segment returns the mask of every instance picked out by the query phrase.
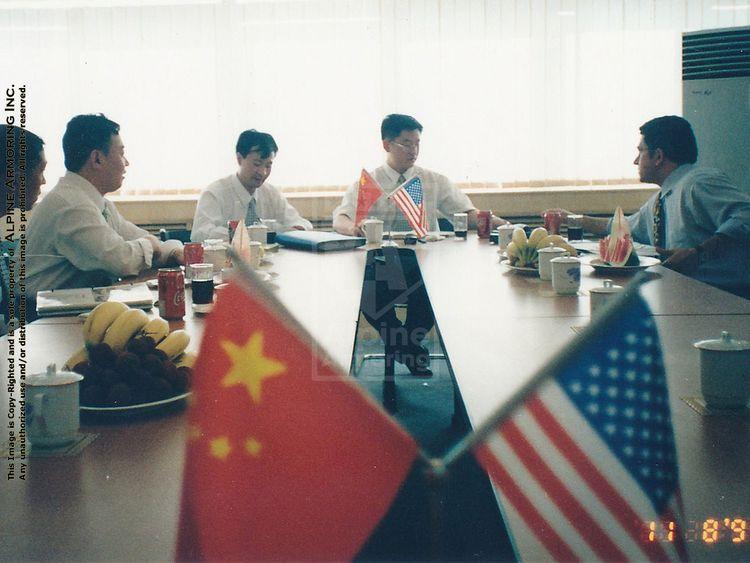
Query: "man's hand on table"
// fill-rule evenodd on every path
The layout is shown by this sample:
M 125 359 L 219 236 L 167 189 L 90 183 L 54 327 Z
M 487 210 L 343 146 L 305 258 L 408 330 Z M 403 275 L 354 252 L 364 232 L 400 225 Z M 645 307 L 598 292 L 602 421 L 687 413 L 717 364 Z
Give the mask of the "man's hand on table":
M 680 248 L 666 249 L 657 247 L 656 249 L 663 261 L 664 266 L 678 272 L 684 272 L 692 270 L 698 265 L 699 259 L 699 251 L 695 248 Z

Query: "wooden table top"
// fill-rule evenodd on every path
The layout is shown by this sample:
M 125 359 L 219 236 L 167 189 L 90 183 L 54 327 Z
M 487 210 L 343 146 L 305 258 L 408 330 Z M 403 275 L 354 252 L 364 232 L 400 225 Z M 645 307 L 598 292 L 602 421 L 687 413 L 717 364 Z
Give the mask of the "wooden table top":
M 183 414 L 176 413 L 145 420 L 82 427 L 100 436 L 75 458 L 32 458 L 27 483 L 1 481 L 0 505 L 11 518 L 0 518 L 0 559 L 111 559 L 134 560 L 171 559 L 175 543 L 185 435 Z M 496 247 L 471 238 L 467 242 L 447 241 L 415 247 L 447 352 L 472 423 L 477 424 L 576 335 L 571 328 L 588 322 L 588 289 L 602 283 L 584 266 L 581 296 L 555 297 L 543 281 L 513 275 L 497 262 Z M 701 521 L 709 516 L 750 516 L 750 487 L 745 477 L 750 455 L 750 420 L 746 417 L 701 417 L 679 398 L 699 395 L 699 362 L 691 342 L 727 331 L 750 340 L 750 303 L 661 268 L 654 268 L 654 280 L 644 287 L 645 298 L 655 313 L 664 348 L 688 519 Z M 271 256 L 267 269 L 278 273 L 275 292 L 342 367 L 347 367 L 352 354 L 366 252 L 362 250 L 319 255 L 285 250 Z M 43 369 L 52 358 L 61 364 L 81 342 L 80 321 L 71 318 L 45 320 L 28 326 L 29 372 Z M 747 552 L 722 544 L 708 551 L 699 542 L 690 546 L 702 558 L 747 559 Z M 198 349 L 203 319 L 188 315 L 183 324 L 195 336 L 189 348 Z M 7 408 L 7 397 L 3 389 L 1 413 Z

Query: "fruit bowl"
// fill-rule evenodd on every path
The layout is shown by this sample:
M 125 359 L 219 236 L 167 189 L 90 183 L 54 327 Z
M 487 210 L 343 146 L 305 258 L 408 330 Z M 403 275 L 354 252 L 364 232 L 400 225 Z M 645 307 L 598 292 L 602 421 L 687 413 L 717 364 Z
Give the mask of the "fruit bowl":
M 639 263 L 634 265 L 626 266 L 615 266 L 603 261 L 602 258 L 590 256 L 581 259 L 582 263 L 586 264 L 592 267 L 597 273 L 609 275 L 617 274 L 624 275 L 630 275 L 650 267 L 661 264 L 661 261 L 657 258 L 645 256 L 639 256 Z
M 520 275 L 529 276 L 538 276 L 538 268 L 530 267 L 524 267 L 514 266 L 510 265 L 509 261 L 504 260 L 500 262 L 513 272 Z

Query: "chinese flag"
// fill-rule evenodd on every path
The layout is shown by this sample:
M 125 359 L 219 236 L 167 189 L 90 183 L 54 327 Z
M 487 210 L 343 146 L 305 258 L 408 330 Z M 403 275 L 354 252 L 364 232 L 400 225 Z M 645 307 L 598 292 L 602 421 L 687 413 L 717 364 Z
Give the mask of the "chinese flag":
M 236 283 L 223 289 L 207 322 L 195 371 L 192 401 L 188 416 L 189 430 L 176 558 L 215 560 L 340 560 L 353 558 L 388 509 L 417 454 L 417 444 L 352 382 L 316 355 L 313 342 L 287 324 L 289 316 L 264 288 L 255 288 L 252 294 Z
M 379 185 L 366 170 L 362 169 L 358 190 L 358 197 L 355 224 L 358 224 L 366 218 L 369 210 L 382 194 L 382 190 Z

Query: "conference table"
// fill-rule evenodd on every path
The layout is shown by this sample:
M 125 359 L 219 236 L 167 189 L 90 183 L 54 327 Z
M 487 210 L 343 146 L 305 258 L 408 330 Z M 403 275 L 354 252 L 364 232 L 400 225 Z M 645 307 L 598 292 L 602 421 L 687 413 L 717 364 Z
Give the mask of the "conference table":
M 0 559 L 164 560 L 172 558 L 176 538 L 186 431 L 183 410 L 140 419 L 107 421 L 83 419 L 82 430 L 99 436 L 74 457 L 31 457 L 25 482 L 6 480 L 7 460 L 3 460 L 3 479 L 0 488 Z M 556 296 L 549 282 L 516 274 L 498 262 L 497 247 L 470 235 L 468 240 L 447 239 L 414 247 L 456 387 L 471 425 L 477 427 L 577 336 L 577 329 L 589 323 L 589 289 L 602 285 L 602 277 L 583 265 L 580 292 L 573 296 Z M 654 315 L 661 339 L 668 381 L 688 533 L 687 544 L 692 559 L 750 560 L 750 536 L 741 533 L 739 521 L 750 527 L 750 415 L 701 415 L 684 401 L 683 397 L 700 397 L 699 354 L 691 343 L 729 331 L 737 338 L 750 339 L 750 302 L 658 266 L 648 269 L 649 280 L 641 291 Z M 369 247 L 351 251 L 319 254 L 281 249 L 261 270 L 275 274 L 269 283 L 274 294 L 345 372 L 349 372 L 355 347 L 364 269 Z M 80 319 L 73 317 L 39 319 L 27 327 L 28 373 L 42 372 L 49 362 L 60 364 L 82 343 Z M 198 351 L 204 320 L 188 311 L 184 321 L 170 322 L 171 328 L 185 328 L 193 336 L 189 350 Z M 720 534 L 704 539 L 703 528 L 714 520 L 720 524 Z M 5 417 L 8 401 L 3 389 L 0 413 Z M 628 284 L 630 277 L 606 276 L 621 284 Z M 666 541 L 666 533 L 657 529 L 657 538 Z

